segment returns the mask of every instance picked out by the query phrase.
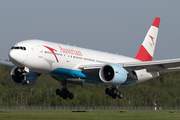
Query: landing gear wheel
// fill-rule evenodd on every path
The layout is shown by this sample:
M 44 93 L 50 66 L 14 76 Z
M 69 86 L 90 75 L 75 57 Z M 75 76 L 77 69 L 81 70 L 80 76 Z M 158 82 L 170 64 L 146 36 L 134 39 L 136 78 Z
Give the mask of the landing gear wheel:
M 29 83 L 29 80 L 26 80 L 26 85 L 30 84 Z
M 108 88 L 106 88 L 105 91 L 106 94 L 109 94 L 110 93 L 110 89 Z
M 68 90 L 66 94 L 69 98 L 70 95 L 70 92 Z
M 111 91 L 110 90 L 109 95 L 111 97 L 113 95 Z
M 63 97 L 62 91 L 60 91 L 60 95 L 58 96 Z
M 112 90 L 112 91 L 115 96 L 117 94 L 117 90 L 115 89 Z
M 29 80 L 22 80 L 21 84 L 22 82 L 22 85 L 28 85 L 29 84 Z
M 64 95 L 68 94 L 67 93 L 67 89 L 62 89 L 63 96 Z
M 116 92 L 116 94 L 119 98 L 120 93 L 118 89 Z
M 21 83 L 23 84 L 21 85 L 25 85 L 25 81 L 23 79 Z
M 122 95 L 121 91 L 118 97 L 121 99 L 123 98 L 123 93 Z
M 56 89 L 56 95 L 60 95 L 60 91 L 61 93 L 60 89 Z
M 116 99 L 116 95 L 113 95 L 112 98 L 115 99 Z
M 117 91 L 115 86 L 114 85 L 111 89 L 107 88 L 105 90 L 106 95 L 107 94 L 114 99 L 117 97 L 120 99 L 122 99 L 123 95 L 118 89 Z
M 67 99 L 67 95 L 63 95 L 63 99 Z
M 69 98 L 69 99 L 73 99 L 73 97 L 74 97 L 72 93 L 70 93 Z

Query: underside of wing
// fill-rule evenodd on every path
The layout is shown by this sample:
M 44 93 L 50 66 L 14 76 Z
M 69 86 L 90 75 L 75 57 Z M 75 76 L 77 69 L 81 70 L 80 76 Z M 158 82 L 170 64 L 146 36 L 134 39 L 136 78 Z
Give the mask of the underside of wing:
M 11 62 L 7 60 L 6 61 L 2 60 L 0 60 L 0 64 L 3 65 L 10 66 L 14 67 L 15 65 Z
M 99 72 L 100 68 L 105 64 L 101 64 L 97 65 L 82 65 L 80 68 L 81 70 L 85 72 L 85 73 L 90 75 L 93 76 L 99 76 Z

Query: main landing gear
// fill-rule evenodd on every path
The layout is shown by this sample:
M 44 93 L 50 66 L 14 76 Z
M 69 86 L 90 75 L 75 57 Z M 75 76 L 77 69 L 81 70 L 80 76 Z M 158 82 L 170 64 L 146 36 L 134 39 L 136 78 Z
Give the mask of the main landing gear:
M 66 85 L 67 87 L 67 82 L 68 81 L 64 80 L 62 81 L 61 82 L 61 83 L 63 87 L 60 91 L 60 89 L 56 89 L 56 95 L 58 95 L 64 99 L 70 98 L 68 99 L 73 99 L 74 95 L 73 97 L 73 93 L 71 93 L 67 90 Z
M 73 94 L 68 91 L 67 88 L 63 88 L 60 90 L 61 89 L 56 89 L 56 95 L 58 95 L 64 99 L 70 98 L 68 99 L 73 99 Z
M 105 93 L 112 97 L 114 100 L 117 96 L 119 99 L 122 99 L 123 95 L 118 89 L 117 91 L 115 86 L 111 86 L 113 87 L 111 89 L 107 88 L 105 89 Z

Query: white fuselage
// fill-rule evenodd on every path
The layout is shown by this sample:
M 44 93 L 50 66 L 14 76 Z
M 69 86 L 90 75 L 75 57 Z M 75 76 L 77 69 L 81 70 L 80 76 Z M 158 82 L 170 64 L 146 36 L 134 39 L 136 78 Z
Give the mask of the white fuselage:
M 97 51 L 73 46 L 50 42 L 39 40 L 27 40 L 18 43 L 13 46 L 9 53 L 9 57 L 12 63 L 19 67 L 25 67 L 29 69 L 31 71 L 39 73 L 46 73 L 55 75 L 60 77 L 77 78 L 86 79 L 86 77 L 82 75 L 78 74 L 82 71 L 78 68 L 82 65 L 95 65 L 111 63 L 119 64 L 140 61 L 138 60 L 133 58 L 127 57 L 121 55 L 111 54 L 110 53 Z M 138 76 L 145 77 L 141 81 L 155 77 L 151 73 L 147 73 L 146 71 L 141 70 L 140 74 L 144 73 L 144 76 Z M 79 73 L 76 72 L 78 71 Z
M 97 51 L 73 46 L 50 42 L 39 40 L 29 40 L 21 42 L 20 42 L 14 45 L 14 47 L 20 46 L 26 47 L 26 50 L 16 49 L 11 50 L 9 54 L 9 55 L 13 56 L 10 54 L 16 53 L 16 55 L 15 59 L 18 59 L 11 61 L 17 66 L 22 67 L 26 66 L 28 68 L 33 71 L 34 70 L 37 72 L 41 72 L 48 73 L 57 68 L 62 67 L 60 68 L 74 69 L 78 69 L 77 66 L 81 65 L 94 64 L 115 63 L 120 63 L 135 62 L 140 61 L 133 58 L 127 57 L 120 55 L 112 54 L 110 53 Z M 54 53 L 50 50 L 46 47 L 52 48 L 54 52 Z

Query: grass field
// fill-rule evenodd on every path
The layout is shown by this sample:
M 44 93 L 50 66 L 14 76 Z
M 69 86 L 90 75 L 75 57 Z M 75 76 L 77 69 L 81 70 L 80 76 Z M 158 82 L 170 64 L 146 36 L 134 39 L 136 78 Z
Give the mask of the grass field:
M 35 111 L 18 111 L 14 110 L 16 111 L 0 111 L 0 120 L 118 120 L 153 120 L 151 119 L 160 120 L 164 120 L 168 119 L 175 120 L 180 120 L 180 111 L 174 111 L 174 113 L 169 113 L 169 111 L 161 110 L 157 111 L 151 110 L 130 110 L 124 112 L 126 113 L 120 113 L 120 111 L 114 110 L 109 111 L 107 110 L 102 111 L 94 110 L 96 111 L 79 112 L 75 113 L 71 111 L 54 110 L 50 111 L 39 111 L 41 110 Z

